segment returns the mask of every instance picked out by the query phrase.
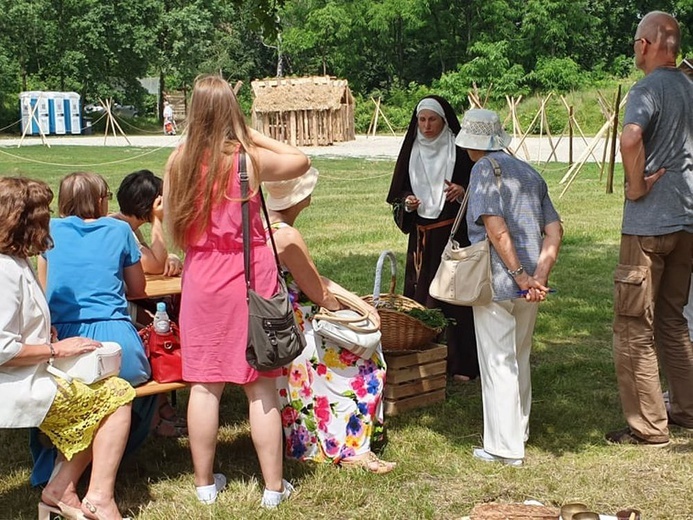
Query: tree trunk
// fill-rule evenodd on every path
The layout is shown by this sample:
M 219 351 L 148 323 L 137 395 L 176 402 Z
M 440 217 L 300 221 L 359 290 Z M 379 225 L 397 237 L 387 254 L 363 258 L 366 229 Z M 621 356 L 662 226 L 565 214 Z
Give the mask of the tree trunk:
M 158 115 L 160 123 L 163 123 L 163 107 L 164 97 L 166 93 L 165 90 L 165 77 L 163 71 L 160 71 L 159 77 L 158 108 Z
M 283 77 L 284 69 L 282 48 L 281 33 L 277 33 L 277 58 L 276 77 Z

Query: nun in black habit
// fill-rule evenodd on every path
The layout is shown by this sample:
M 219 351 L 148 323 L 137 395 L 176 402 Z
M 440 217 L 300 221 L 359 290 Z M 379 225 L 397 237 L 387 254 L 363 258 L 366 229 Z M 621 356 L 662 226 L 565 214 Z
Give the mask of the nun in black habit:
M 409 235 L 405 272 L 404 295 L 430 308 L 440 308 L 445 316 L 455 320 L 455 324 L 447 327 L 448 361 L 448 372 L 455 380 L 464 381 L 476 378 L 479 374 L 472 308 L 457 306 L 438 301 L 429 295 L 429 285 L 437 270 L 455 218 L 468 183 L 473 164 L 466 150 L 455 146 L 455 137 L 460 129 L 460 124 L 449 102 L 441 97 L 433 95 L 422 98 L 413 114 L 397 160 L 387 200 L 392 205 L 395 222 L 402 232 Z M 463 218 L 455 238 L 462 246 L 469 245 L 466 223 Z

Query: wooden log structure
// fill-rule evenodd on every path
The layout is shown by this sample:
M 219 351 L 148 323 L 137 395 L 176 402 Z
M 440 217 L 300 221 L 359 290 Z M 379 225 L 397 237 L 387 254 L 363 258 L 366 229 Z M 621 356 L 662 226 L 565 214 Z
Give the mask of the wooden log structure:
M 355 139 L 354 110 L 354 100 L 346 80 L 338 79 L 326 76 L 316 76 L 303 78 L 271 78 L 253 81 L 251 84 L 255 98 L 252 111 L 252 127 L 275 139 L 297 146 L 327 146 L 331 144 Z

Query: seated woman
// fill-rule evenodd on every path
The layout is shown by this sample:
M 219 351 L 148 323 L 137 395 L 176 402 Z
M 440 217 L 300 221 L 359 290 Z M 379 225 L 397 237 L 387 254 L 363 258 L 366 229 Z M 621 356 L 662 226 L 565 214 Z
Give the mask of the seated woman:
M 104 178 L 94 173 L 76 172 L 65 176 L 60 183 L 58 202 L 60 218 L 51 219 L 50 230 L 55 246 L 38 258 L 38 273 L 40 282 L 46 293 L 52 320 L 59 338 L 81 336 L 100 341 L 115 341 L 122 346 L 122 367 L 119 375 L 133 386 L 138 386 L 150 379 L 150 369 L 143 345 L 127 311 L 126 291 L 130 296 L 143 297 L 146 282 L 140 261 L 140 252 L 131 230 L 126 223 L 107 217 L 109 200 L 113 197 Z M 137 398 L 133 404 L 132 430 L 126 452 L 130 453 L 142 444 L 148 435 L 156 407 L 157 395 Z M 34 439 L 32 450 L 37 461 L 31 483 L 36 485 L 46 481 L 53 463 Z
M 126 222 L 130 225 L 139 245 L 143 270 L 147 274 L 162 274 L 166 276 L 179 276 L 182 270 L 182 262 L 177 255 L 168 253 L 164 236 L 163 219 L 164 215 L 163 200 L 163 180 L 147 169 L 133 172 L 125 176 L 120 185 L 116 195 L 120 210 L 110 216 Z M 150 245 L 145 240 L 140 228 L 146 223 L 151 224 L 150 237 Z
M 133 172 L 125 176 L 120 185 L 116 195 L 120 210 L 110 216 L 128 223 L 139 246 L 142 266 L 145 274 L 162 274 L 166 276 L 180 276 L 183 264 L 179 257 L 168 252 L 164 235 L 163 218 L 163 180 L 147 169 Z M 187 423 L 183 417 L 178 416 L 176 409 L 170 404 L 166 394 L 161 394 L 152 427 L 156 435 L 167 437 L 178 437 L 187 435 Z M 130 314 L 134 322 L 143 326 L 151 321 L 150 315 L 156 312 L 156 303 L 163 299 L 167 305 L 169 315 L 174 321 L 178 322 L 179 297 L 147 298 L 128 303 Z M 150 224 L 150 244 L 145 241 L 141 228 L 148 223 Z
M 54 358 L 69 357 L 85 353 L 100 347 L 100 342 L 84 337 L 70 337 L 52 342 L 48 306 L 28 259 L 49 249 L 52 243 L 49 233 L 50 203 L 54 195 L 46 183 L 22 178 L 0 177 L 0 352 L 0 388 L 3 404 L 0 408 L 0 428 L 17 428 L 38 427 L 55 445 L 61 453 L 58 468 L 42 492 L 40 509 L 45 511 L 50 506 L 59 508 L 63 517 L 70 519 L 96 518 L 112 520 L 122 518 L 114 499 L 114 484 L 130 426 L 130 408 L 135 392 L 126 381 L 113 377 L 88 386 L 76 380 L 69 383 L 48 373 L 47 366 Z M 76 490 L 77 483 L 88 464 L 92 464 L 89 486 L 81 506 Z
M 268 193 L 267 206 L 280 261 L 289 274 L 289 288 L 299 321 L 304 329 L 307 345 L 302 354 L 283 370 L 284 376 L 278 380 L 283 425 L 286 439 L 286 456 L 300 460 L 326 461 L 345 466 L 357 466 L 378 474 L 391 472 L 396 463 L 382 461 L 371 449 L 372 443 L 384 436 L 382 395 L 385 379 L 386 366 L 380 346 L 370 359 L 363 359 L 331 342 L 315 336 L 310 320 L 318 306 L 337 311 L 341 307 L 330 288 L 341 288 L 336 284 L 320 276 L 299 231 L 292 227 L 299 213 L 310 204 L 311 194 L 317 181 L 318 171 L 313 168 L 295 180 L 263 183 Z

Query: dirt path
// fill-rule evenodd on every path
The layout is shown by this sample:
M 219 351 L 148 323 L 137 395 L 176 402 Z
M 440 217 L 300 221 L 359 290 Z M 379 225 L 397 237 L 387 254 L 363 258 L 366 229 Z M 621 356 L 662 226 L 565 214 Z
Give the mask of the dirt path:
M 324 147 L 300 147 L 310 157 L 321 157 L 340 158 L 344 157 L 367 158 L 378 160 L 394 160 L 397 156 L 404 137 L 384 136 L 369 137 L 358 135 L 355 140 Z M 82 136 L 51 136 L 47 138 L 51 146 L 128 146 L 153 148 L 176 147 L 181 141 L 180 136 L 169 136 L 159 135 L 139 136 L 128 136 L 129 144 L 124 137 Z M 528 137 L 522 146 L 517 150 L 520 140 L 514 138 L 510 148 L 521 158 L 533 162 L 559 161 L 567 163 L 569 159 L 569 144 L 567 138 L 561 139 L 559 143 L 555 137 L 553 141 L 556 153 L 552 151 L 548 138 Z M 590 143 L 586 143 L 581 139 L 575 139 L 574 144 L 573 158 L 577 163 Z M 588 162 L 601 161 L 604 148 L 603 138 L 594 147 L 593 154 L 587 154 Z M 19 137 L 9 139 L 0 139 L 0 147 L 17 147 L 20 141 Z M 39 137 L 25 137 L 21 146 L 34 146 L 43 144 Z M 616 161 L 621 162 L 620 155 L 617 152 Z

